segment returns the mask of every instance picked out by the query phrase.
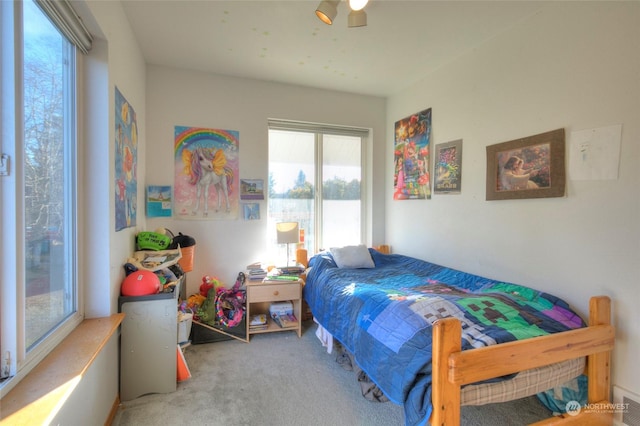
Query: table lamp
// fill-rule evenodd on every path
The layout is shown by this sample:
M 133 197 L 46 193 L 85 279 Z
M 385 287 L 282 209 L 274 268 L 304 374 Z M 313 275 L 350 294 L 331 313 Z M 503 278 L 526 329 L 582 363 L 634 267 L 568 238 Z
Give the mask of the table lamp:
M 276 224 L 277 238 L 277 244 L 287 244 L 287 262 L 286 266 L 289 266 L 289 244 L 294 243 L 296 244 L 299 243 L 299 226 L 298 222 L 281 222 Z

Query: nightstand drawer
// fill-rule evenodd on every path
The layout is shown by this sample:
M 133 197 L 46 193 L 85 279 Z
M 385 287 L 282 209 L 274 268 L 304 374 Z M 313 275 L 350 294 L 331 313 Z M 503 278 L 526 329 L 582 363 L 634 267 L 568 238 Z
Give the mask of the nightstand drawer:
M 295 283 L 279 284 L 262 284 L 249 286 L 248 291 L 249 289 L 248 299 L 251 303 L 258 302 L 264 302 L 285 300 L 296 299 L 300 299 L 301 295 L 301 287 L 299 282 L 293 282 Z

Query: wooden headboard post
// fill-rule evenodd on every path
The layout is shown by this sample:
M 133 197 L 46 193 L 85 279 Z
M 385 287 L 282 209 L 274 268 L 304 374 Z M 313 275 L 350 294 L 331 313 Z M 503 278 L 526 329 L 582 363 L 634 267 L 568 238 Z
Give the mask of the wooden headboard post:
M 389 254 L 391 253 L 391 249 L 389 245 L 384 244 L 384 245 L 373 246 L 374 249 L 379 252 L 385 254 Z
M 308 267 L 308 253 L 306 249 L 302 248 L 298 248 L 296 251 L 296 260 L 297 264 L 303 265 L 305 268 Z

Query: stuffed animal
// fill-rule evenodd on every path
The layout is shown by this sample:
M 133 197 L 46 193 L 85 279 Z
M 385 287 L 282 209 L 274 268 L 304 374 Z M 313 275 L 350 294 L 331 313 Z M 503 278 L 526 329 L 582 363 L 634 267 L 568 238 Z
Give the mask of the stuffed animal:
M 217 294 L 218 289 L 225 287 L 223 285 L 217 278 L 206 275 L 202 279 L 202 283 L 199 289 L 202 296 L 207 297 L 208 293 L 210 289 L 215 289 Z
M 202 279 L 202 283 L 199 288 L 200 294 L 205 297 L 207 296 L 209 290 L 214 287 L 210 276 L 203 276 Z
M 193 312 L 194 312 L 198 309 L 197 308 L 201 306 L 206 299 L 206 297 L 205 297 L 200 294 L 194 294 L 188 297 L 186 307 Z

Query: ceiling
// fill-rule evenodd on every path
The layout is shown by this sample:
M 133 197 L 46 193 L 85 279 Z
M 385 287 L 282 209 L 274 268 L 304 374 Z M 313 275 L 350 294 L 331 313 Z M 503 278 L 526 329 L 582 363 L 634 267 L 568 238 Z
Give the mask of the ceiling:
M 227 75 L 384 97 L 395 94 L 427 76 L 432 72 L 538 11 L 545 3 L 534 1 L 430 1 L 372 0 L 365 9 L 368 20 L 367 27 L 347 28 L 348 5 L 343 0 L 338 7 L 338 15 L 332 26 L 322 23 L 314 14 L 320 0 L 276 1 L 258 1 L 124 0 L 122 4 L 147 63 Z

